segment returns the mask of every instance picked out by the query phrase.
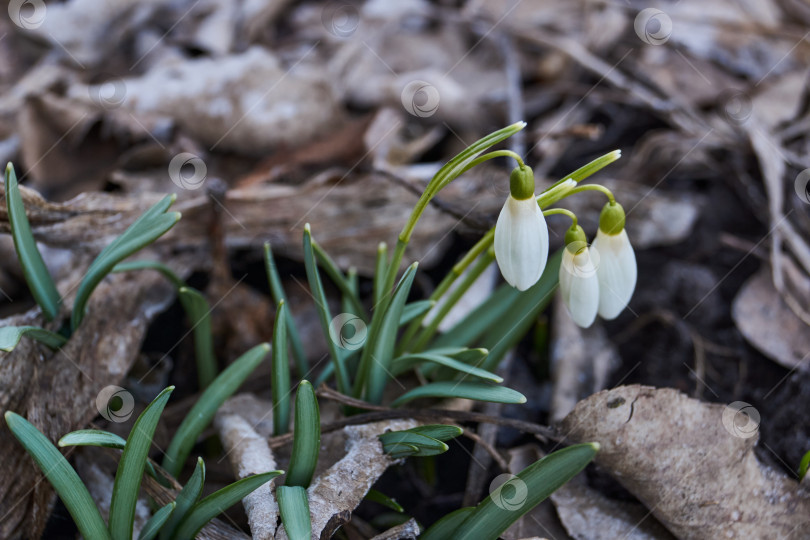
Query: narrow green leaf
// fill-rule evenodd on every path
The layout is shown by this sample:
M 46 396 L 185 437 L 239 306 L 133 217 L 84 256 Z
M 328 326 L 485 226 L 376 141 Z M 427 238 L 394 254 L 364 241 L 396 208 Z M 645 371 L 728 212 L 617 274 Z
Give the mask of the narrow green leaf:
M 285 483 L 288 486 L 300 486 L 304 488 L 308 487 L 312 478 L 317 463 L 320 447 L 320 416 L 318 404 L 312 385 L 307 380 L 302 380 L 298 387 L 296 398 L 293 447 Z
M 195 354 L 199 386 L 201 390 L 207 388 L 215 378 L 217 374 L 217 363 L 214 353 L 214 346 L 212 334 L 211 311 L 208 302 L 200 291 L 186 286 L 179 288 L 178 296 L 191 325 L 194 338 Z
M 578 182 L 582 181 L 603 168 L 621 158 L 621 150 L 615 150 L 599 157 L 573 172 L 565 176 L 549 187 L 547 191 L 568 179 L 572 179 Z
M 806 452 L 800 461 L 799 472 L 799 481 L 801 482 L 807 473 L 808 469 L 810 466 L 810 451 Z
M 474 511 L 474 507 L 463 507 L 444 516 L 420 536 L 420 540 L 452 540 L 455 532 L 458 528 Z
M 190 478 L 175 499 L 176 506 L 175 510 L 163 527 L 160 533 L 161 540 L 170 540 L 179 525 L 200 498 L 205 480 L 205 466 L 202 458 L 198 458 L 195 468 Z
M 562 254 L 562 250 L 557 250 L 549 259 L 546 267 L 539 281 L 527 290 L 520 293 L 510 306 L 507 312 L 493 323 L 482 340 L 482 346 L 490 350 L 489 354 L 480 367 L 491 371 L 496 369 L 501 360 L 526 334 L 549 303 L 557 286 Z
M 373 301 L 374 307 L 378 306 L 383 296 L 387 269 L 387 246 L 385 242 L 381 242 L 378 246 L 375 264 L 375 269 L 373 283 Z
M 399 327 L 399 322 L 416 273 L 417 263 L 413 263 L 406 271 L 395 289 L 392 300 L 388 304 L 380 321 L 379 331 L 373 333 L 366 344 L 370 349 L 369 361 L 365 367 L 361 366 L 368 374 L 365 378 L 367 382 L 366 397 L 367 401 L 377 404 L 381 403 L 386 384 L 391 376 L 391 365 Z
M 308 372 L 307 360 L 298 330 L 289 308 L 285 311 L 287 319 L 286 324 L 299 377 L 304 378 Z M 270 242 L 264 243 L 265 257 L 265 268 L 268 278 L 269 285 L 274 302 L 277 306 L 282 301 L 288 302 L 286 297 L 272 252 Z
M 580 472 L 594 457 L 599 449 L 599 443 L 589 443 L 571 446 L 553 453 L 530 465 L 516 476 L 495 490 L 476 507 L 453 533 L 453 538 L 458 540 L 477 539 L 496 539 L 512 524 Z M 432 538 L 426 533 L 425 538 Z
M 337 265 L 318 243 L 313 241 L 312 243 L 313 251 L 318 262 L 326 274 L 338 288 L 343 296 L 349 301 L 353 309 L 351 311 L 365 322 L 368 322 L 368 315 L 355 291 L 349 281 L 343 274 Z
M 310 288 L 315 301 L 318 314 L 324 336 L 330 336 L 330 326 L 332 319 L 314 256 L 310 226 L 306 223 L 303 238 L 304 263 Z M 350 392 L 351 385 L 341 352 L 333 339 L 326 339 L 327 345 L 332 361 L 335 365 L 335 370 L 339 392 L 346 394 Z
M 168 195 L 149 209 L 100 253 L 90 266 L 78 288 L 71 318 L 71 327 L 74 331 L 85 316 L 86 306 L 90 296 L 100 282 L 121 261 L 153 242 L 172 228 L 180 218 L 180 214 L 176 212 L 165 213 L 176 197 L 175 195 Z
M 186 286 L 185 282 L 168 266 L 157 261 L 148 260 L 125 261 L 118 264 L 113 268 L 112 273 L 121 273 L 142 270 L 153 270 L 160 273 L 171 282 L 176 289 Z
M 67 342 L 67 338 L 59 334 L 51 332 L 42 328 L 33 326 L 8 326 L 0 328 L 0 351 L 10 352 L 18 345 L 22 337 L 26 336 L 36 340 L 50 348 L 55 350 L 61 347 Z
M 110 535 L 114 538 L 131 538 L 133 534 L 133 528 L 136 502 L 154 433 L 163 410 L 174 388 L 170 386 L 162 391 L 143 412 L 136 421 L 130 433 L 120 459 L 114 483 L 109 512 L 109 527 Z
M 432 424 L 415 427 L 405 431 L 417 433 L 441 441 L 447 441 L 459 436 L 463 433 L 463 429 L 457 426 L 441 424 Z
M 5 171 L 5 190 L 7 211 L 13 240 L 26 282 L 36 302 L 41 308 L 46 320 L 52 320 L 58 315 L 61 303 L 61 299 L 53 280 L 36 245 L 25 210 L 13 165 L 9 161 Z
M 171 502 L 160 509 L 146 522 L 139 535 L 139 540 L 154 540 L 164 525 L 171 516 L 176 506 L 176 502 Z
M 81 535 L 88 540 L 109 540 L 110 536 L 105 524 L 92 498 L 76 472 L 53 444 L 35 427 L 24 418 L 8 410 L 4 416 L 9 429 L 33 459 L 57 492 L 74 521 Z
M 364 499 L 368 501 L 380 504 L 399 513 L 403 513 L 404 509 L 396 500 L 375 489 L 370 489 L 365 496 Z
M 414 389 L 402 395 L 393 402 L 392 406 L 396 407 L 417 398 L 462 398 L 492 402 L 518 404 L 526 402 L 526 398 L 520 393 L 509 388 L 482 383 L 460 382 L 434 382 Z
M 217 410 L 242 384 L 261 362 L 269 351 L 270 347 L 266 342 L 255 347 L 245 353 L 219 374 L 209 387 L 204 391 L 178 428 L 162 461 L 162 467 L 175 477 L 179 475 L 185 461 L 200 434 L 209 425 Z
M 283 300 L 278 305 L 274 326 L 272 349 L 272 376 L 271 381 L 273 416 L 273 426 L 275 435 L 280 435 L 289 432 L 290 414 L 290 376 L 289 361 L 287 349 L 286 313 L 287 309 Z
M 93 446 L 117 449 L 123 450 L 126 444 L 126 440 L 119 436 L 113 433 L 101 430 L 85 429 L 87 430 L 79 430 L 71 432 L 63 436 L 57 443 L 59 447 L 80 446 Z
M 311 522 L 306 489 L 300 486 L 279 486 L 276 490 L 276 496 L 278 500 L 280 514 L 282 522 L 289 540 L 310 540 L 311 536 Z
M 236 503 L 262 485 L 283 473 L 283 471 L 272 471 L 270 472 L 253 475 L 240 480 L 219 490 L 199 501 L 182 521 L 173 537 L 180 540 L 195 538 L 200 529 L 212 519 Z
M 420 450 L 417 446 L 403 443 L 395 443 L 388 446 L 388 448 L 384 447 L 384 452 L 389 455 L 392 459 L 398 459 L 410 457 L 417 455 L 420 451 Z
M 405 325 L 428 312 L 434 306 L 436 302 L 432 300 L 422 300 L 409 303 L 405 305 L 399 322 L 400 325 Z
M 456 371 L 480 378 L 498 383 L 504 382 L 501 377 L 488 371 L 468 365 L 465 363 L 446 356 L 428 353 L 416 353 L 402 356 L 394 360 L 391 371 L 395 376 L 423 362 L 428 362 L 448 367 Z
M 448 451 L 448 446 L 443 442 L 422 434 L 416 432 L 403 430 L 384 433 L 378 437 L 384 446 L 389 445 L 403 444 L 415 446 L 420 449 L 424 448 L 427 449 L 438 450 L 442 452 Z
M 452 346 L 462 346 L 469 347 L 497 321 L 505 315 L 520 292 L 507 284 L 503 284 L 482 304 L 476 308 L 449 330 L 435 339 L 432 343 L 431 348 L 436 348 Z

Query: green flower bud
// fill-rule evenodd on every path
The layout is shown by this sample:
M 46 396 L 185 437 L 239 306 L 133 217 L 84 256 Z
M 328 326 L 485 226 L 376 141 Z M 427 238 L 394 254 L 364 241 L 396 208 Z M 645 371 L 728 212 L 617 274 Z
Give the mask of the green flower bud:
M 581 243 L 578 245 L 587 245 L 587 238 L 584 231 L 581 226 L 577 225 L 572 225 L 567 231 L 564 238 L 565 245 L 567 246 L 571 245 L 575 243 Z
M 603 208 L 600 214 L 599 225 L 599 229 L 606 234 L 613 236 L 619 234 L 624 230 L 625 224 L 625 212 L 622 206 L 614 201 L 615 202 L 608 202 Z
M 535 185 L 532 168 L 528 166 L 525 165 L 514 168 L 510 175 L 510 192 L 512 197 L 518 200 L 525 200 L 534 196 Z

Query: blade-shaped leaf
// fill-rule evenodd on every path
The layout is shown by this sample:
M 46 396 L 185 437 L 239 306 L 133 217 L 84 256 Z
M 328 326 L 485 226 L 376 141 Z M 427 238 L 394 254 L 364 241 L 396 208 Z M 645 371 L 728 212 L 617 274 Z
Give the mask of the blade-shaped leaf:
M 79 446 L 94 446 L 117 449 L 123 450 L 126 444 L 126 440 L 116 434 L 101 430 L 86 429 L 88 430 L 79 430 L 71 432 L 63 436 L 58 442 L 58 447 Z
M 105 524 L 92 498 L 76 472 L 53 444 L 41 432 L 25 419 L 9 410 L 4 416 L 9 429 L 33 459 L 57 492 L 74 521 L 81 535 L 88 540 L 109 540 L 110 536 Z
M 23 336 L 26 336 L 36 340 L 54 350 L 59 348 L 67 342 L 67 338 L 63 336 L 35 326 L 8 326 L 0 328 L 0 351 L 8 352 L 13 350 L 19 343 Z
M 176 506 L 176 502 L 170 502 L 170 503 L 158 510 L 144 525 L 139 535 L 139 540 L 154 540 L 164 525 L 171 516 Z
M 384 314 L 380 320 L 379 330 L 372 333 L 366 346 L 371 350 L 367 366 L 359 368 L 368 372 L 367 380 L 366 397 L 367 401 L 377 404 L 381 403 L 385 386 L 391 376 L 391 365 L 399 327 L 399 322 L 416 273 L 417 263 L 414 263 L 406 270 L 396 288 L 392 299 L 388 304 Z
M 217 376 L 217 362 L 214 356 L 214 347 L 211 323 L 211 310 L 208 303 L 203 294 L 195 289 L 186 286 L 179 288 L 178 295 L 193 331 L 198 380 L 200 389 L 206 389 Z
M 417 398 L 462 398 L 492 402 L 518 404 L 526 402 L 526 398 L 520 393 L 510 388 L 482 383 L 456 382 L 433 382 L 416 388 L 403 394 L 393 402 L 391 406 L 398 406 Z
M 312 385 L 307 380 L 302 380 L 298 388 L 296 396 L 295 417 L 293 447 L 285 483 L 288 486 L 300 486 L 304 488 L 308 487 L 314 472 L 320 448 L 320 416 L 318 404 Z
M 476 308 L 449 330 L 434 340 L 430 348 L 436 348 L 454 346 L 460 346 L 469 347 L 497 321 L 505 315 L 520 292 L 507 284 L 503 284 L 482 304 Z
M 420 536 L 420 540 L 453 540 L 453 535 L 457 529 L 474 511 L 474 507 L 463 507 L 444 516 Z
M 405 431 L 417 433 L 441 441 L 447 441 L 459 436 L 463 433 L 463 429 L 457 426 L 441 424 L 432 424 L 415 427 Z
M 399 322 L 400 325 L 404 325 L 409 323 L 418 317 L 428 312 L 434 306 L 436 302 L 432 300 L 422 300 L 409 303 L 405 305 Z
M 36 302 L 42 310 L 43 314 L 48 321 L 52 320 L 58 315 L 61 303 L 61 299 L 53 280 L 36 245 L 25 210 L 13 165 L 8 163 L 5 172 L 5 194 L 8 217 L 15 249 L 21 265 L 26 282 Z
M 465 363 L 449 357 L 441 355 L 428 353 L 418 353 L 401 356 L 394 360 L 391 371 L 395 376 L 423 362 L 428 362 L 447 367 L 459 372 L 498 383 L 504 382 L 500 376 L 485 370 L 471 366 Z
M 303 238 L 303 246 L 305 267 L 310 288 L 315 301 L 318 315 L 324 335 L 329 337 L 332 318 L 319 274 L 313 251 L 310 225 L 306 223 Z M 335 365 L 335 370 L 339 391 L 345 394 L 350 392 L 350 385 L 349 376 L 343 361 L 343 356 L 334 339 L 326 339 L 327 345 L 332 361 Z
M 380 504 L 399 513 L 403 513 L 404 509 L 396 500 L 375 489 L 370 489 L 363 498 L 368 501 Z
M 496 539 L 512 524 L 585 468 L 599 450 L 598 442 L 576 445 L 554 452 L 532 464 L 494 491 L 475 508 L 453 534 L 452 538 L 457 540 Z
M 359 298 L 348 280 L 343 274 L 337 265 L 321 247 L 318 243 L 313 241 L 312 245 L 314 254 L 320 266 L 338 288 L 343 296 L 349 301 L 353 309 L 351 311 L 365 322 L 368 322 L 368 315 Z
M 269 285 L 274 302 L 277 306 L 282 301 L 287 301 L 272 251 L 269 243 L 264 243 L 265 255 L 265 268 L 268 278 Z M 287 318 L 286 323 L 299 377 L 304 378 L 308 371 L 307 360 L 296 324 L 288 308 L 286 314 Z
M 176 506 L 175 510 L 163 527 L 160 533 L 161 540 L 168 540 L 172 538 L 175 531 L 181 522 L 187 515 L 200 498 L 205 480 L 205 466 L 202 458 L 198 458 L 195 468 L 190 478 L 175 499 Z
M 375 269 L 373 283 L 373 302 L 375 309 L 381 300 L 383 295 L 383 291 L 387 270 L 387 246 L 385 242 L 381 242 L 378 246 L 375 264 Z
M 311 522 L 306 490 L 300 486 L 278 486 L 276 491 L 281 519 L 288 537 L 291 540 L 310 540 L 311 536 Z
M 109 528 L 112 538 L 132 538 L 136 503 L 154 432 L 163 410 L 174 388 L 170 386 L 162 391 L 143 412 L 136 421 L 130 433 L 120 459 L 114 483 L 109 512 Z
M 77 291 L 71 318 L 71 328 L 75 330 L 84 317 L 87 303 L 90 296 L 100 282 L 119 262 L 153 242 L 172 228 L 180 218 L 180 214 L 176 212 L 166 213 L 167 208 L 174 202 L 175 195 L 168 195 L 149 209 L 99 254 L 88 269 Z
M 212 519 L 268 481 L 283 473 L 283 471 L 272 471 L 270 472 L 253 475 L 240 480 L 221 489 L 199 501 L 182 521 L 173 537 L 177 539 L 189 539 L 194 538 L 201 528 Z
M 255 347 L 245 353 L 224 370 L 220 374 L 202 394 L 179 426 L 163 458 L 162 467 L 174 476 L 178 476 L 186 459 L 200 434 L 209 425 L 217 410 L 242 384 L 261 362 L 269 351 L 270 347 L 266 342 Z
M 427 449 L 438 450 L 441 452 L 447 451 L 448 447 L 444 442 L 440 441 L 419 433 L 410 431 L 395 431 L 382 434 L 378 437 L 384 446 L 389 445 L 405 444 Z
M 286 329 L 287 311 L 283 299 L 278 305 L 274 326 L 272 349 L 272 376 L 271 381 L 273 416 L 273 426 L 275 435 L 280 435 L 289 432 L 290 414 L 290 377 L 289 360 L 287 350 L 287 333 Z
M 166 265 L 157 261 L 147 260 L 137 260 L 135 261 L 128 261 L 117 264 L 112 271 L 114 273 L 122 273 L 132 271 L 145 270 L 147 269 L 156 271 L 160 273 L 170 281 L 176 289 L 186 286 L 185 282 L 170 268 Z

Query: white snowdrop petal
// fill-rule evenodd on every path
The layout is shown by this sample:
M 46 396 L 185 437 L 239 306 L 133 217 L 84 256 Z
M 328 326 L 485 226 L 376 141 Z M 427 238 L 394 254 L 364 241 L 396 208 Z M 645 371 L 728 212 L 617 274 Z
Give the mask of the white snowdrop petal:
M 637 266 L 634 252 L 625 229 L 616 235 L 610 235 L 603 233 L 600 228 L 592 245 L 599 253 L 600 260 L 597 272 L 599 287 L 599 308 L 598 312 L 601 317 L 608 320 L 616 318 L 627 305 L 634 291 L 637 278 Z
M 547 262 L 549 241 L 547 225 L 540 209 L 533 198 L 518 201 L 510 195 L 507 199 L 497 221 L 494 240 L 495 255 L 499 267 L 506 281 L 511 285 L 522 291 L 527 289 L 536 283 L 541 276 Z
M 560 289 L 563 300 L 573 321 L 579 326 L 585 328 L 591 326 L 596 317 L 599 305 L 599 282 L 589 250 L 586 248 L 576 255 L 567 249 L 563 253 L 563 259 L 560 269 Z

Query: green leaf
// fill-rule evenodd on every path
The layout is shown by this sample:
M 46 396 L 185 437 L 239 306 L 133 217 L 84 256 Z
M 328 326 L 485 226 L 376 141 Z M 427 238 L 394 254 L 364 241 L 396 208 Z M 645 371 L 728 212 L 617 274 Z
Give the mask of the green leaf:
M 300 486 L 279 486 L 276 490 L 276 496 L 278 501 L 281 519 L 289 540 L 310 540 L 311 536 L 311 522 L 306 489 Z
M 163 458 L 162 465 L 170 474 L 177 477 L 182 469 L 184 463 L 197 439 L 202 432 L 210 423 L 219 407 L 234 393 L 251 374 L 260 363 L 269 351 L 270 347 L 266 342 L 250 349 L 224 370 L 220 374 L 202 394 L 178 428 Z
M 180 214 L 176 212 L 165 213 L 175 199 L 175 195 L 168 195 L 149 209 L 118 237 L 102 251 L 89 267 L 77 291 L 71 318 L 71 327 L 74 331 L 85 317 L 86 305 L 90 296 L 100 282 L 119 262 L 153 242 L 172 228 L 180 218 Z
M 385 386 L 391 375 L 391 365 L 399 327 L 399 322 L 416 273 L 417 263 L 413 263 L 404 273 L 394 292 L 392 300 L 388 303 L 384 314 L 380 320 L 379 331 L 371 333 L 366 346 L 370 348 L 369 360 L 365 366 L 361 366 L 361 370 L 369 375 L 363 378 L 367 381 L 366 396 L 367 401 L 377 404 L 381 403 Z
M 509 388 L 482 383 L 452 382 L 432 382 L 407 392 L 395 400 L 391 405 L 395 407 L 418 398 L 463 398 L 490 402 L 520 404 L 526 402 L 526 398 L 520 393 Z
M 287 317 L 285 304 L 283 300 L 278 305 L 274 326 L 272 349 L 272 376 L 271 381 L 274 435 L 280 435 L 289 432 L 290 414 L 290 376 L 289 361 L 287 349 L 287 340 L 286 321 Z
M 63 336 L 35 326 L 9 326 L 0 328 L 0 351 L 10 352 L 17 346 L 23 336 L 27 336 L 38 341 L 50 348 L 55 350 L 61 347 L 67 342 L 67 338 Z
M 307 380 L 302 380 L 298 387 L 296 398 L 293 447 L 285 483 L 288 486 L 300 486 L 304 488 L 308 487 L 312 478 L 318 458 L 320 447 L 320 417 L 318 403 L 312 385 Z
M 398 459 L 410 457 L 419 454 L 420 450 L 417 446 L 402 443 L 390 445 L 388 449 L 384 448 L 384 452 L 388 454 L 393 459 Z
M 801 482 L 807 473 L 809 467 L 810 469 L 810 451 L 806 452 L 800 461 L 799 472 L 799 481 Z
M 364 499 L 368 501 L 380 504 L 399 513 L 403 513 L 404 509 L 396 500 L 375 489 L 370 489 L 365 496 Z
M 476 308 L 449 330 L 434 340 L 432 344 L 434 348 L 453 346 L 470 346 L 496 322 L 505 316 L 513 302 L 521 292 L 507 284 L 503 284 L 482 304 Z
M 318 243 L 313 241 L 312 245 L 315 257 L 326 274 L 338 288 L 343 296 L 349 301 L 352 307 L 352 312 L 359 317 L 365 322 L 368 322 L 368 315 L 355 291 L 347 279 L 343 274 L 337 265 Z
M 415 427 L 405 431 L 417 433 L 441 441 L 446 441 L 459 436 L 463 433 L 463 429 L 457 426 L 441 424 L 432 424 Z
M 330 355 L 335 366 L 338 388 L 341 393 L 348 394 L 351 386 L 348 373 L 344 364 L 342 355 L 333 339 L 329 338 L 329 331 L 332 318 L 314 257 L 310 227 L 307 222 L 304 229 L 303 241 L 304 261 L 309 284 L 316 306 L 323 333 L 327 337 L 326 341 Z
M 568 179 L 572 179 L 578 182 L 582 181 L 603 168 L 619 159 L 621 156 L 621 150 L 614 150 L 592 161 L 554 183 L 549 189 L 553 188 Z
M 6 203 L 11 232 L 16 251 L 21 265 L 26 282 L 36 302 L 40 307 L 46 320 L 52 320 L 58 315 L 61 303 L 61 298 L 50 274 L 36 245 L 24 207 L 15 172 L 12 164 L 8 163 L 5 172 L 5 185 Z
M 553 453 L 530 465 L 516 476 L 495 490 L 477 506 L 454 532 L 452 538 L 457 540 L 476 539 L 496 539 L 512 524 L 580 472 L 594 457 L 599 449 L 598 443 L 589 443 L 571 446 Z M 432 538 L 427 532 L 424 538 Z
M 420 540 L 451 540 L 455 537 L 453 535 L 460 525 L 476 510 L 472 507 L 463 507 L 444 516 L 420 536 Z
M 412 302 L 405 305 L 399 322 L 400 325 L 405 325 L 428 312 L 437 303 L 432 300 L 422 300 L 420 301 Z
M 88 540 L 109 540 L 110 536 L 105 524 L 92 498 L 76 472 L 60 452 L 41 432 L 25 419 L 15 413 L 7 411 L 4 416 L 9 429 L 33 459 L 57 492 L 74 521 L 81 535 Z
M 279 470 L 258 474 L 247 477 L 225 487 L 206 497 L 197 503 L 183 520 L 172 538 L 183 540 L 195 538 L 200 529 L 212 519 L 236 503 L 262 485 L 283 473 Z
M 93 446 L 117 449 L 123 450 L 126 444 L 126 440 L 119 436 L 113 433 L 101 430 L 85 429 L 87 430 L 79 430 L 71 432 L 63 436 L 57 443 L 59 447 L 80 446 Z
M 205 480 L 205 466 L 202 458 L 198 458 L 195 468 L 190 478 L 175 499 L 176 507 L 170 518 L 165 524 L 161 531 L 160 536 L 161 540 L 170 540 L 179 525 L 200 498 Z
M 146 522 L 139 535 L 139 540 L 153 540 L 158 534 L 164 525 L 171 516 L 176 506 L 176 502 L 171 502 L 160 509 Z
M 202 293 L 195 289 L 183 286 L 179 289 L 178 293 L 180 301 L 188 318 L 193 331 L 198 380 L 201 390 L 207 388 L 215 378 L 217 374 L 217 362 L 214 356 L 214 347 L 211 322 L 211 310 L 207 301 Z
M 270 243 L 266 242 L 264 245 L 265 255 L 265 267 L 268 278 L 269 285 L 274 302 L 277 306 L 282 301 L 287 302 L 286 297 L 271 248 Z M 299 378 L 304 378 L 308 372 L 307 360 L 297 327 L 289 309 L 287 309 L 286 314 L 287 319 L 286 324 L 291 342 L 292 350 L 298 372 Z
M 174 388 L 170 386 L 162 391 L 143 412 L 136 421 L 131 431 L 120 459 L 114 483 L 109 512 L 109 527 L 110 535 L 114 538 L 132 538 L 136 502 L 154 433 L 163 410 Z
M 448 367 L 456 371 L 494 382 L 499 383 L 504 382 L 501 377 L 493 373 L 467 364 L 446 356 L 428 353 L 418 353 L 401 356 L 394 360 L 391 371 L 395 376 L 423 362 L 428 362 Z
M 520 293 L 510 306 L 506 313 L 493 323 L 482 340 L 482 346 L 490 350 L 489 354 L 480 367 L 489 370 L 495 370 L 506 353 L 516 345 L 536 322 L 539 315 L 546 307 L 550 301 L 557 286 L 562 253 L 562 249 L 550 256 L 546 267 L 539 281 L 527 290 Z
M 170 268 L 166 265 L 157 261 L 147 260 L 139 260 L 123 262 L 118 264 L 113 268 L 112 273 L 121 273 L 142 270 L 154 270 L 159 272 L 171 282 L 176 289 L 186 286 L 185 282 Z
M 402 444 L 415 446 L 420 449 L 436 450 L 443 452 L 448 451 L 448 446 L 443 442 L 413 431 L 392 431 L 380 435 L 379 438 L 384 446 Z

